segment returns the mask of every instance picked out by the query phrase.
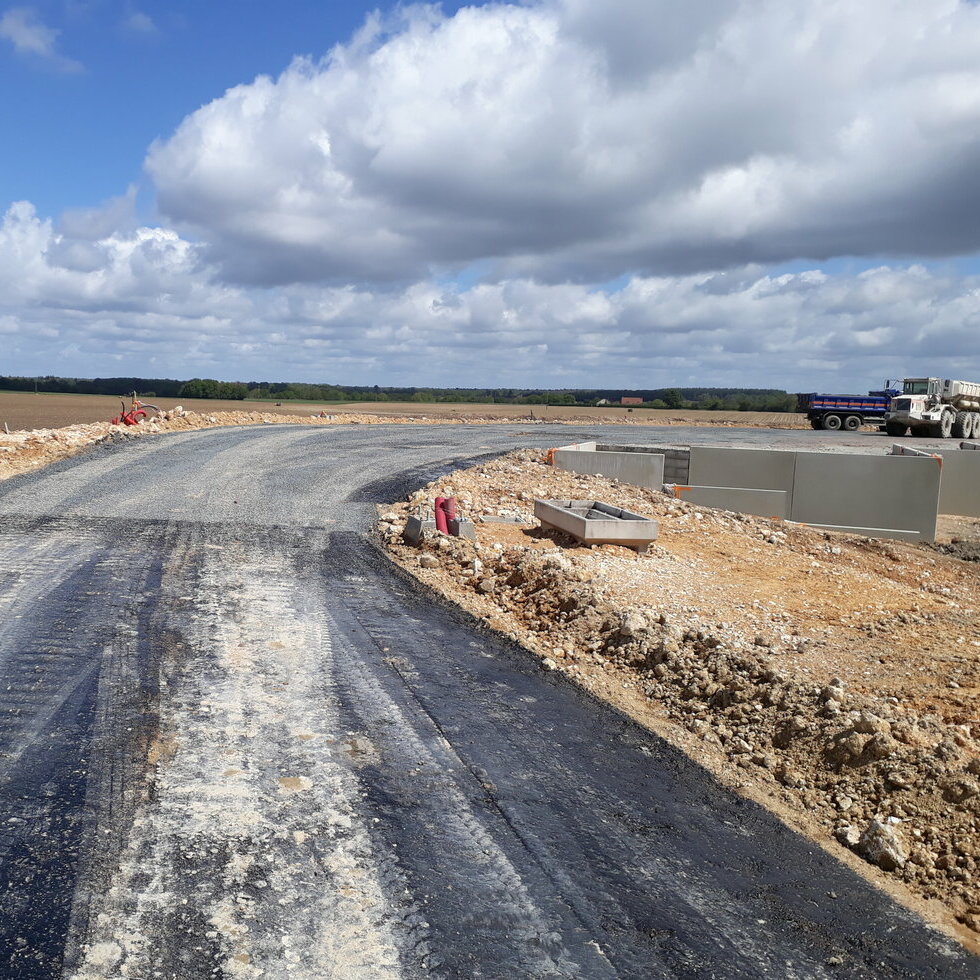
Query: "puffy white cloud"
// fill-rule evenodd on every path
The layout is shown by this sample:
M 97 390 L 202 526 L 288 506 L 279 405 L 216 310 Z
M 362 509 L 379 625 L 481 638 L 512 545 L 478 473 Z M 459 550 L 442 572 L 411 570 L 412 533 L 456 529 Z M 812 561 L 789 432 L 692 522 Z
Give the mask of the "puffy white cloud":
M 60 70 L 70 72 L 80 71 L 82 67 L 80 63 L 62 55 L 56 49 L 56 43 L 60 32 L 44 24 L 39 18 L 36 11 L 28 7 L 14 7 L 6 10 L 0 18 L 0 38 L 10 41 L 18 52 L 39 57 Z
M 98 238 L 68 236 L 23 202 L 10 207 L 0 226 L 0 333 L 4 333 L 4 373 L 124 374 L 185 377 L 209 373 L 224 378 L 448 386 L 651 387 L 675 384 L 865 389 L 887 376 L 928 372 L 980 378 L 980 356 L 974 343 L 980 321 L 980 278 L 937 273 L 920 266 L 882 266 L 856 275 L 832 276 L 817 270 L 774 276 L 757 267 L 681 276 L 634 277 L 618 290 L 514 279 L 459 288 L 429 279 L 398 289 L 300 284 L 268 289 L 225 285 L 201 258 L 202 249 L 167 229 L 139 227 Z M 90 231 L 98 220 L 76 226 Z
M 980 198 L 975 177 L 980 160 L 980 8 L 953 0 L 869 0 L 859 5 L 778 0 L 700 0 L 680 6 L 670 0 L 541 0 L 462 9 L 448 18 L 432 7 L 410 7 L 388 22 L 374 16 L 350 43 L 336 47 L 320 62 L 297 60 L 282 75 L 239 86 L 188 117 L 171 138 L 152 147 L 147 160 L 164 215 L 202 239 L 224 275 L 246 283 L 405 281 L 481 261 L 491 276 L 598 282 L 630 270 L 645 275 L 712 270 L 758 262 L 843 255 L 945 256 L 980 248 Z
M 123 17 L 122 25 L 124 29 L 134 34 L 146 36 L 155 35 L 159 33 L 159 29 L 151 17 L 147 13 L 140 11 L 134 10 L 129 12 Z

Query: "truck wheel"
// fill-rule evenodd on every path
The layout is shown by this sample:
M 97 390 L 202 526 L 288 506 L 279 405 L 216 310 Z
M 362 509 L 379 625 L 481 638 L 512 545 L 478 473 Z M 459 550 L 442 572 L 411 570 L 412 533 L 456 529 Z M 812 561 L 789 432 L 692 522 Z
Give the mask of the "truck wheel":
M 822 425 L 823 429 L 830 431 L 839 431 L 842 425 L 842 420 L 839 415 L 829 414 L 823 417 Z
M 980 414 L 973 412 L 966 413 L 968 421 L 968 427 L 966 428 L 964 438 L 968 440 L 972 440 L 978 435 L 980 435 Z
M 956 413 L 949 411 L 942 414 L 939 426 L 941 434 L 941 438 L 948 438 L 951 436 L 954 423 L 956 417 Z
M 863 421 L 860 416 L 850 415 L 844 419 L 843 424 L 844 431 L 852 432 L 859 430 Z
M 892 437 L 900 437 L 905 436 L 908 431 L 908 426 L 897 422 L 890 421 L 885 424 L 885 432 Z
M 957 412 L 951 427 L 951 437 L 959 439 L 969 438 L 968 433 L 972 431 L 972 427 L 971 413 L 965 412 Z

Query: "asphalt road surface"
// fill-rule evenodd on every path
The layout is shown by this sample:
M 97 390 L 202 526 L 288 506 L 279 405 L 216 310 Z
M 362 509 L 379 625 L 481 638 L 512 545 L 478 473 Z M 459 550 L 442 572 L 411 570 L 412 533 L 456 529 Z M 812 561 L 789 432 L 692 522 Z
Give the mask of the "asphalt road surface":
M 0 976 L 7 978 L 650 977 L 977 977 L 978 962 L 758 807 L 727 791 L 677 751 L 554 675 L 539 672 L 534 659 L 427 597 L 391 568 L 365 537 L 376 503 L 396 499 L 456 461 L 526 445 L 549 446 L 588 437 L 589 429 L 454 426 L 310 428 L 217 429 L 110 446 L 0 486 Z M 755 444 L 827 441 L 829 433 L 766 433 L 744 437 Z M 671 442 L 731 440 L 731 432 L 671 430 Z M 603 441 L 637 436 L 603 428 Z

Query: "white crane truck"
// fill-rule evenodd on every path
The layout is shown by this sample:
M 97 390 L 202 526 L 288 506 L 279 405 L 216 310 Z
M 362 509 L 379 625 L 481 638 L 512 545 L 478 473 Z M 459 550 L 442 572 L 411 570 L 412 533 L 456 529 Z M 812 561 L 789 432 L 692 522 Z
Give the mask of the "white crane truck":
M 903 436 L 909 431 L 915 436 L 968 439 L 980 436 L 980 384 L 957 380 L 933 378 L 908 378 L 903 381 L 902 393 L 893 398 L 884 418 L 886 432 L 891 436 Z

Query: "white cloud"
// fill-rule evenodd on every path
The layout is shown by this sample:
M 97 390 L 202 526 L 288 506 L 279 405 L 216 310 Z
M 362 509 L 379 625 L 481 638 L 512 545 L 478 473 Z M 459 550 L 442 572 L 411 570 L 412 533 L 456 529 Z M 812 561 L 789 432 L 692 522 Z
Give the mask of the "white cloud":
M 122 24 L 125 29 L 135 34 L 147 36 L 154 35 L 159 33 L 159 29 L 151 17 L 147 13 L 140 11 L 134 10 L 127 13 L 123 19 Z
M 388 23 L 374 17 L 351 43 L 337 47 L 321 62 L 298 60 L 277 79 L 262 77 L 235 88 L 187 118 L 171 138 L 152 147 L 147 160 L 164 214 L 203 238 L 225 275 L 250 283 L 408 280 L 483 260 L 496 275 L 600 281 L 631 269 L 644 274 L 676 273 L 835 255 L 945 256 L 980 248 L 980 199 L 975 178 L 980 158 L 980 8 L 951 0 L 868 0 L 860 5 L 779 0 L 698 0 L 681 8 L 669 0 L 538 0 L 532 3 L 464 8 L 447 18 L 431 7 L 409 7 Z
M 60 32 L 44 24 L 33 9 L 28 7 L 16 7 L 6 10 L 0 18 L 0 38 L 10 41 L 18 52 L 38 56 L 61 71 L 74 72 L 82 69 L 81 64 L 58 53 L 55 46 Z
M 458 289 L 428 279 L 393 291 L 366 287 L 299 285 L 269 289 L 227 286 L 202 261 L 201 249 L 167 229 L 139 227 L 97 239 L 69 237 L 23 202 L 10 207 L 0 226 L 0 330 L 11 339 L 3 371 L 96 375 L 110 373 L 184 377 L 202 373 L 244 380 L 299 380 L 391 384 L 642 387 L 682 384 L 866 389 L 887 376 L 932 373 L 980 376 L 980 355 L 974 343 L 980 321 L 980 278 L 942 275 L 920 266 L 883 266 L 856 275 L 835 277 L 816 270 L 773 276 L 758 268 L 680 276 L 635 277 L 617 292 L 515 279 Z

